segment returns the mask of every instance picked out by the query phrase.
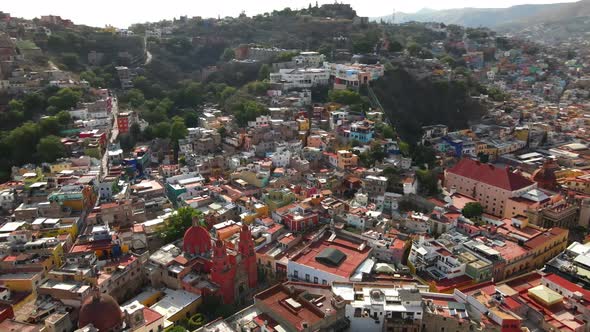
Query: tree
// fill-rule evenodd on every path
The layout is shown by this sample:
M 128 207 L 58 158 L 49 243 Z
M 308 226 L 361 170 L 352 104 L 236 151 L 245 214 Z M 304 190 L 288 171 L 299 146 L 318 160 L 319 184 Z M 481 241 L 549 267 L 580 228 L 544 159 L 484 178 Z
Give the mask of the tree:
M 118 136 L 120 147 L 125 151 L 131 151 L 135 145 L 135 142 L 133 138 L 130 134 L 126 133 L 125 133 Z
M 193 111 L 190 111 L 184 114 L 184 120 L 187 128 L 194 128 L 199 126 L 199 117 L 197 113 Z
M 63 53 L 61 57 L 61 62 L 65 65 L 67 69 L 72 70 L 76 70 L 79 68 L 80 64 L 80 60 L 79 56 L 75 53 Z
M 229 86 L 223 89 L 220 94 L 220 102 L 223 103 L 236 93 L 237 89 L 233 87 L 229 87 Z
M 24 102 L 18 99 L 11 99 L 8 105 L 10 111 L 17 112 L 24 112 L 25 108 Z
M 346 105 L 358 104 L 362 102 L 362 99 L 359 93 L 354 91 L 345 89 L 346 90 L 331 90 L 328 94 L 328 98 L 330 101 Z
M 157 124 L 153 126 L 153 136 L 159 138 L 168 138 L 171 132 L 171 126 L 169 122 L 165 121 L 163 122 L 157 123 Z
M 222 126 L 217 129 L 217 131 L 222 138 L 225 138 L 227 134 L 227 130 L 226 128 Z
M 320 45 L 317 50 L 319 53 L 324 55 L 328 61 L 331 61 L 335 50 L 335 46 L 333 44 L 329 43 L 324 43 Z
M 271 72 L 270 66 L 268 64 L 264 64 L 260 67 L 258 75 L 258 80 L 262 81 L 267 80 L 268 80 Z
M 172 119 L 173 121 L 170 132 L 170 138 L 172 141 L 174 147 L 175 157 L 176 159 L 178 154 L 179 146 L 179 140 L 186 138 L 188 134 L 188 130 L 186 126 L 183 118 L 177 116 Z
M 205 93 L 205 88 L 202 83 L 186 81 L 182 83 L 180 90 L 174 99 L 176 105 L 180 107 L 196 107 L 200 105 L 204 101 Z
M 403 141 L 399 141 L 399 149 L 403 156 L 407 157 L 410 156 L 410 146 L 407 142 Z
M 138 108 L 142 106 L 145 102 L 145 97 L 142 91 L 138 89 L 131 89 L 123 96 L 122 101 L 129 103 L 130 106 L 134 108 Z
M 424 167 L 433 168 L 436 163 L 436 153 L 434 149 L 430 146 L 426 146 L 421 144 L 417 144 L 419 145 L 412 146 L 411 153 L 412 158 L 414 163 L 420 167 Z
M 66 127 L 70 124 L 71 120 L 71 116 L 69 112 L 65 111 L 61 111 L 54 116 L 62 127 Z
M 56 113 L 62 110 L 68 110 L 76 106 L 82 96 L 81 92 L 73 89 L 67 88 L 62 88 L 53 96 L 48 99 L 48 104 L 54 107 Z
M 134 123 L 130 126 L 129 131 L 129 133 L 135 142 L 136 141 L 140 138 L 141 134 L 141 128 L 139 124 L 138 123 Z
M 47 162 L 52 162 L 60 158 L 65 157 L 65 148 L 59 137 L 52 135 L 44 137 L 40 140 L 37 146 L 37 155 L 40 161 Z
M 394 128 L 386 124 L 382 127 L 381 131 L 382 137 L 388 139 L 394 139 L 395 137 L 395 133 Z
M 298 53 L 297 52 L 289 51 L 288 51 L 280 53 L 275 59 L 274 62 L 288 62 L 292 60 L 293 58 L 294 57 L 298 55 Z
M 266 94 L 270 87 L 270 84 L 266 82 L 258 81 L 254 81 L 247 84 L 246 83 L 245 89 L 247 92 L 253 95 L 261 96 Z
M 203 302 L 201 308 L 202 312 L 209 320 L 213 320 L 221 317 L 226 318 L 230 316 L 235 313 L 235 309 L 232 305 L 224 304 L 221 296 L 209 295 L 204 297 Z
M 204 315 L 200 313 L 194 314 L 196 315 L 191 316 L 189 320 L 188 321 L 188 326 L 189 330 L 193 331 L 200 328 L 201 327 L 206 323 L 206 319 Z
M 50 135 L 59 135 L 59 134 L 61 130 L 61 125 L 57 117 L 53 116 L 49 116 L 47 117 L 43 117 L 39 122 L 39 126 L 41 133 L 41 135 L 45 136 Z
M 421 50 L 421 48 L 417 43 L 413 42 L 410 42 L 406 47 L 406 49 L 411 56 L 417 56 Z
M 467 218 L 477 218 L 481 216 L 483 214 L 484 210 L 482 206 L 479 202 L 470 202 L 466 204 L 462 210 L 462 214 Z
M 382 162 L 387 155 L 385 151 L 384 146 L 380 144 L 375 142 L 375 143 L 371 145 L 370 154 L 371 159 L 374 161 L 378 162 Z
M 246 127 L 249 121 L 253 121 L 259 116 L 267 113 L 266 107 L 259 103 L 253 100 L 247 100 L 247 99 L 238 102 L 230 107 L 233 113 L 236 121 L 239 127 L 244 128 Z
M 223 53 L 221 57 L 222 60 L 226 62 L 230 61 L 235 58 L 235 53 L 234 49 L 230 48 L 226 48 Z
M 191 226 L 193 222 L 193 218 L 198 218 L 202 223 L 202 212 L 193 208 L 189 206 L 181 207 L 174 212 L 167 220 L 161 228 L 160 231 L 160 235 L 165 242 L 168 243 L 175 241 L 181 238 L 186 230 Z
M 7 158 L 3 156 L 0 160 L 10 160 L 13 165 L 19 165 L 24 163 L 33 161 L 32 159 L 33 151 L 36 151 L 37 145 L 41 136 L 38 124 L 31 122 L 25 122 L 25 123 L 9 132 L 2 140 L 2 144 L 9 153 L 9 157 Z
M 171 326 L 163 330 L 165 332 L 187 332 L 187 331 L 184 327 L 176 325 L 177 326 Z
M 390 52 L 401 52 L 403 49 L 403 45 L 399 42 L 396 40 L 391 40 L 389 41 L 388 50 Z
M 418 180 L 419 186 L 420 191 L 424 194 L 429 196 L 438 194 L 439 191 L 438 186 L 438 174 L 431 170 L 417 170 L 416 175 Z

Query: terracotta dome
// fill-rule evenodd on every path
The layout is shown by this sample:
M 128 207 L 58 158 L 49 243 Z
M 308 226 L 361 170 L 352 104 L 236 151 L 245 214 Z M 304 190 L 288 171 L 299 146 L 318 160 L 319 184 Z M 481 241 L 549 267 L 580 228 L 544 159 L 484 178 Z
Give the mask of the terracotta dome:
M 187 229 L 184 235 L 183 242 L 183 248 L 184 252 L 192 254 L 202 254 L 211 251 L 211 237 L 207 229 L 202 226 L 192 226 Z
M 121 331 L 124 320 L 124 315 L 117 302 L 114 298 L 106 294 L 95 294 L 95 295 L 88 297 L 83 303 L 80 310 L 78 322 L 78 328 L 81 328 L 91 324 L 101 332 Z
M 540 188 L 551 190 L 555 190 L 558 185 L 557 178 L 555 174 L 556 171 L 559 170 L 559 166 L 552 161 L 554 160 L 547 160 L 542 167 L 534 172 L 532 176 L 532 180 L 536 182 Z

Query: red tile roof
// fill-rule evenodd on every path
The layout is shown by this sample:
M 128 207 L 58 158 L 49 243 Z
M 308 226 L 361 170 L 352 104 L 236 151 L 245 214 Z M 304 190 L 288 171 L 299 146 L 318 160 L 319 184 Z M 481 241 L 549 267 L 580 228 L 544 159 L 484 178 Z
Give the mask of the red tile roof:
M 568 290 L 569 291 L 575 293 L 575 292 L 579 292 L 583 295 L 583 299 L 590 301 L 590 291 L 585 289 L 584 288 L 565 279 L 558 275 L 553 274 L 549 274 L 545 276 L 544 275 L 544 279 L 548 280 L 561 287 Z
M 515 191 L 534 184 L 533 182 L 521 175 L 512 172 L 507 168 L 501 168 L 470 159 L 464 158 L 453 167 L 447 170 L 447 172 L 468 178 L 496 187 L 511 191 Z
M 305 250 L 296 256 L 291 258 L 293 262 L 342 277 L 349 279 L 356 269 L 369 257 L 371 249 L 365 245 L 362 250 L 359 250 L 360 244 L 354 243 L 343 238 L 337 237 L 331 241 L 328 241 L 330 235 L 325 235 L 324 238 L 313 243 Z M 336 249 L 345 254 L 345 259 L 337 266 L 328 266 L 316 260 L 316 258 L 321 252 L 328 248 Z
M 156 321 L 162 317 L 162 315 L 156 311 L 152 309 L 145 307 L 144 306 L 143 310 L 145 325 L 148 326 Z

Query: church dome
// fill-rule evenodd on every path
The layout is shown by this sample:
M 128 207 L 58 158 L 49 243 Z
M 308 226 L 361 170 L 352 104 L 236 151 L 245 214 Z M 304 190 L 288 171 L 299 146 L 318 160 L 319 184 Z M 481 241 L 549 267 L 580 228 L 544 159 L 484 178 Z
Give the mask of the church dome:
M 192 226 L 187 229 L 184 235 L 183 242 L 183 248 L 184 252 L 191 254 L 202 254 L 211 251 L 211 237 L 207 229 L 202 226 Z
M 535 171 L 532 176 L 532 180 L 536 182 L 540 188 L 551 190 L 556 189 L 558 185 L 557 178 L 555 174 L 556 171 L 559 170 L 559 166 L 555 164 L 552 160 L 547 160 L 541 168 Z
M 78 328 L 81 328 L 91 324 L 100 332 L 111 332 L 121 330 L 124 322 L 124 315 L 117 302 L 114 298 L 106 294 L 95 294 L 95 295 L 88 297 L 83 303 L 80 310 L 78 322 Z

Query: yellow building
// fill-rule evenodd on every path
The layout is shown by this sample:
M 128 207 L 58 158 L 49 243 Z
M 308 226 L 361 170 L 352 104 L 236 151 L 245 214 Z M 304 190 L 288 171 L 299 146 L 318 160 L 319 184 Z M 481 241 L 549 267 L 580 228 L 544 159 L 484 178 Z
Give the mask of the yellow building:
M 166 289 L 164 297 L 150 307 L 153 310 L 164 316 L 164 328 L 168 327 L 183 319 L 190 317 L 197 313 L 198 308 L 202 303 L 202 296 L 183 290 L 178 290 Z
M 525 126 L 526 127 L 516 127 L 515 130 L 515 138 L 520 141 L 528 142 L 529 138 L 529 128 Z
M 242 185 L 246 185 L 249 184 L 256 187 L 260 188 L 267 187 L 269 180 L 269 178 L 263 174 L 259 173 L 249 170 L 244 170 L 236 172 L 231 174 L 231 179 L 237 182 Z M 244 184 L 237 180 L 241 180 L 246 183 Z
M 78 233 L 77 219 L 68 218 L 60 219 L 60 222 L 55 227 L 47 228 L 42 228 L 38 230 L 42 238 L 56 237 L 60 235 L 66 234 L 70 234 L 73 239 L 77 237 Z
M 529 249 L 533 256 L 531 263 L 533 268 L 539 268 L 543 267 L 545 263 L 566 249 L 569 231 L 566 229 L 554 227 L 528 241 L 524 245 L 525 248 Z
M 307 132 L 310 128 L 310 123 L 309 119 L 303 117 L 299 117 L 301 118 L 297 119 L 298 126 L 298 130 Z
M 71 168 L 71 163 L 67 162 L 61 162 L 57 163 L 49 165 L 49 169 L 51 174 L 56 174 L 61 172 L 65 170 L 70 170 Z
M 264 218 L 268 217 L 270 212 L 269 209 L 268 205 L 260 203 L 256 203 L 252 204 L 248 204 L 251 206 L 246 205 L 251 211 L 243 213 L 240 216 L 242 221 L 248 224 L 252 224 L 255 220 L 257 218 Z
M 4 274 L 0 275 L 0 284 L 4 287 L 8 289 L 12 292 L 32 292 L 36 293 L 37 286 L 40 285 L 41 281 L 43 278 L 43 272 L 28 272 L 24 273 L 22 272 L 20 273 L 14 273 Z

